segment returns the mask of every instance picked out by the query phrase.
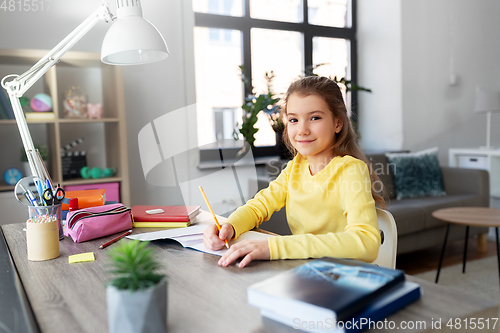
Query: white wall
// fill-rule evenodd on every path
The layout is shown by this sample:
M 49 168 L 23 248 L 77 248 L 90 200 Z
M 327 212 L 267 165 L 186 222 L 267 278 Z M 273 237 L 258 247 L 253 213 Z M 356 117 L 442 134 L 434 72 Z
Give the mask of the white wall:
M 400 0 L 358 0 L 358 80 L 360 85 L 371 89 L 372 93 L 362 92 L 358 93 L 359 105 L 359 124 L 361 136 L 361 145 L 363 149 L 376 151 L 383 150 L 399 150 L 403 145 L 403 122 L 402 104 L 403 100 L 401 38 L 401 5 Z
M 473 114 L 476 87 L 500 90 L 500 20 L 500 2 L 493 0 L 359 0 L 359 84 L 374 89 L 372 94 L 360 93 L 361 123 L 363 146 L 372 149 L 394 148 L 416 150 L 439 146 L 441 163 L 447 164 L 447 150 L 452 147 L 478 147 L 485 144 L 486 116 Z M 500 146 L 500 133 L 496 130 L 500 124 L 500 115 L 494 114 L 492 118 L 492 145 Z M 452 74 L 457 77 L 457 85 L 450 85 L 449 79 Z M 388 131 L 386 123 L 391 125 Z

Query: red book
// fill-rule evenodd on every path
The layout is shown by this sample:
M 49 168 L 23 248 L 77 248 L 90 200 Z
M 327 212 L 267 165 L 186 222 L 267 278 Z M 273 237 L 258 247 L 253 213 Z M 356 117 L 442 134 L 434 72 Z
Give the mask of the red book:
M 136 205 L 131 208 L 133 217 L 135 222 L 187 222 L 191 221 L 194 217 L 198 215 L 200 210 L 201 206 L 160 206 L 140 205 Z M 164 211 L 160 213 L 153 213 L 153 214 L 146 212 L 149 211 L 160 210 L 160 209 Z

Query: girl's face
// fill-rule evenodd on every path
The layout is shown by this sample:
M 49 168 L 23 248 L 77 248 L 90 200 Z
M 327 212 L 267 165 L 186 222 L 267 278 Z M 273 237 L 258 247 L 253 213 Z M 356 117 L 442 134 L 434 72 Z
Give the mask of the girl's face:
M 287 128 L 289 139 L 294 148 L 303 156 L 307 156 L 309 160 L 320 158 L 329 160 L 334 157 L 332 146 L 334 142 L 335 134 L 340 132 L 343 124 L 338 118 L 334 119 L 332 114 L 323 98 L 317 95 L 304 96 L 295 94 L 291 94 L 288 99 L 287 104 L 287 113 L 286 117 L 287 123 Z

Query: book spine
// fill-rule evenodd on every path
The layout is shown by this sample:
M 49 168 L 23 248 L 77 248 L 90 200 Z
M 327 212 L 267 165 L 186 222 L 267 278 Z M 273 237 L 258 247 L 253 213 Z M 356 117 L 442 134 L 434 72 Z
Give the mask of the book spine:
M 5 109 L 4 108 L 2 103 L 0 103 L 0 118 L 3 119 L 9 119 L 9 117 Z
M 7 96 L 3 90 L 4 89 L 0 89 L 0 102 L 5 110 L 7 114 L 9 119 L 15 119 L 15 118 L 12 106 L 10 103 L 10 102 L 7 97 Z
M 421 291 L 420 287 L 415 289 L 394 301 L 379 308 L 375 310 L 370 309 L 361 315 L 358 316 L 351 321 L 354 323 L 358 323 L 358 325 L 351 325 L 349 329 L 344 330 L 347 332 L 354 333 L 361 332 L 365 330 L 369 329 L 369 325 L 370 321 L 373 323 L 384 319 L 396 312 L 400 310 L 404 307 L 415 301 L 421 297 Z
M 151 227 L 172 228 L 177 228 L 186 227 L 190 225 L 190 223 L 188 222 L 133 222 L 133 227 Z
M 142 223 L 143 222 L 189 222 L 190 220 L 188 216 L 169 216 L 154 214 L 153 214 L 146 216 L 142 215 L 140 218 Z

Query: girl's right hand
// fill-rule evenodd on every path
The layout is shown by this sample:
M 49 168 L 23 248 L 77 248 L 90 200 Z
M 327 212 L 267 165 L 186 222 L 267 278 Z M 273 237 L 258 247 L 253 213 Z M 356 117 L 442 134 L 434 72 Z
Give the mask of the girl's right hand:
M 231 224 L 226 223 L 221 226 L 221 230 L 220 232 L 215 224 L 210 225 L 205 229 L 203 239 L 204 246 L 208 249 L 213 250 L 219 250 L 225 247 L 225 239 L 229 241 L 233 238 L 235 231 Z

